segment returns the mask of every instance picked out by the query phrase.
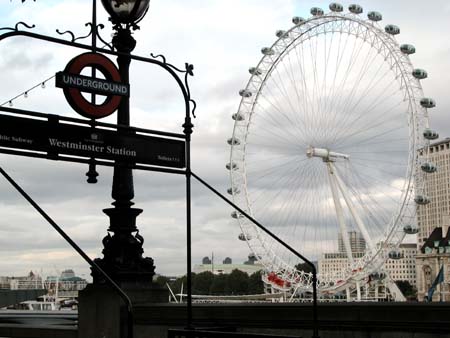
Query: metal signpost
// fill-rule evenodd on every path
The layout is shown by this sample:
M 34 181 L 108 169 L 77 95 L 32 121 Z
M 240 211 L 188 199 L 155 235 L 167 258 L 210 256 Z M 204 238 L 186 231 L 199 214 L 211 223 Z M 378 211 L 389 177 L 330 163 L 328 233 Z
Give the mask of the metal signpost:
M 133 337 L 132 312 L 132 302 L 121 289 L 126 285 L 151 284 L 155 269 L 152 258 L 143 257 L 143 239 L 136 226 L 136 218 L 143 210 L 132 207 L 134 194 L 132 168 L 186 175 L 187 260 L 188 289 L 191 288 L 190 273 L 191 269 L 190 238 L 191 217 L 190 184 L 190 140 L 193 126 L 191 118 L 195 110 L 195 102 L 191 99 L 188 83 L 189 76 L 193 76 L 193 66 L 186 63 L 183 70 L 167 63 L 164 56 L 151 54 L 151 58 L 131 54 L 136 44 L 131 31 L 138 29 L 137 23 L 145 16 L 149 6 L 149 0 L 101 0 L 113 24 L 114 33 L 111 45 L 98 34 L 104 26 L 96 22 L 97 0 L 92 0 L 92 21 L 85 25 L 90 27 L 89 35 L 77 37 L 70 31 L 61 32 L 57 30 L 58 34 L 70 37 L 69 40 L 42 35 L 29 31 L 35 27 L 19 21 L 14 27 L 0 27 L 0 40 L 21 36 L 77 48 L 88 51 L 70 60 L 63 72 L 56 73 L 55 84 L 62 89 L 69 104 L 77 113 L 91 120 L 84 120 L 2 107 L 0 118 L 0 152 L 17 155 L 85 163 L 89 163 L 88 182 L 96 183 L 95 165 L 108 165 L 114 167 L 112 190 L 113 207 L 104 210 L 111 220 L 107 235 L 103 240 L 103 258 L 90 261 L 87 255 L 82 255 L 91 266 L 94 284 L 110 283 L 128 305 L 127 337 Z M 159 66 L 169 73 L 180 88 L 185 104 L 185 115 L 182 134 L 154 131 L 130 127 L 129 104 L 130 89 L 129 82 L 129 65 L 131 60 Z M 15 186 L 24 196 L 77 251 L 81 251 L 24 191 Z M 117 110 L 117 125 L 109 125 L 95 120 L 111 115 Z M 188 295 L 188 327 L 192 324 L 192 299 Z M 101 105 L 96 103 L 96 95 L 107 96 Z M 109 48 L 97 48 L 97 39 L 101 40 Z M 91 68 L 92 77 L 81 74 L 85 68 Z M 118 67 L 109 59 L 107 55 L 117 57 Z M 91 44 L 80 43 L 84 39 L 91 38 Z M 96 77 L 97 72 L 102 73 L 104 79 Z M 91 100 L 87 99 L 84 93 L 91 93 Z M 4 173 L 5 177 L 13 183 L 12 179 Z

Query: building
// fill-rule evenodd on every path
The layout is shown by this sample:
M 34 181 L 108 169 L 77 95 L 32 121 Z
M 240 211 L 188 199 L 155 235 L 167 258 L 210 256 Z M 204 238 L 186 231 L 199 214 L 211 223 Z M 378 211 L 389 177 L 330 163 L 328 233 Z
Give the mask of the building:
M 392 280 L 397 281 L 397 280 L 408 281 L 411 285 L 416 286 L 417 282 L 416 273 L 416 265 L 415 260 L 417 252 L 417 245 L 413 243 L 409 244 L 401 244 L 398 249 L 401 258 L 397 259 L 388 259 L 385 264 L 385 268 Z M 336 253 L 324 253 L 319 261 L 319 273 L 324 274 L 338 276 L 350 268 L 350 264 L 345 252 L 338 252 Z M 366 252 L 354 252 L 352 256 L 356 259 L 362 258 Z
M 418 247 L 421 248 L 426 240 L 427 240 L 435 228 L 450 224 L 450 138 L 446 138 L 445 140 L 431 144 L 429 148 L 429 162 L 432 162 L 438 169 L 433 173 L 428 173 L 426 177 L 425 187 L 426 195 L 430 198 L 430 203 L 426 205 L 419 205 L 417 209 L 417 220 L 419 229 L 418 238 Z M 420 154 L 424 150 L 419 150 Z
M 361 233 L 356 231 L 349 231 L 348 234 L 351 250 L 354 253 L 358 253 L 365 252 L 366 247 L 366 243 Z M 346 252 L 342 235 L 340 232 L 338 235 L 338 250 L 341 254 Z
M 415 286 L 417 285 L 416 270 L 416 264 L 417 246 L 414 242 L 410 244 L 400 244 L 398 251 L 400 254 L 401 259 L 388 259 L 385 265 L 385 269 L 389 274 L 392 280 L 397 281 L 408 281 L 411 285 Z
M 448 229 L 450 225 L 450 137 L 441 141 L 430 144 L 429 149 L 429 161 L 436 166 L 437 170 L 432 173 L 428 173 L 426 177 L 425 186 L 426 193 L 431 203 L 424 205 L 418 205 L 417 210 L 417 221 L 419 230 L 418 235 L 418 252 L 416 260 L 416 266 L 418 297 L 419 301 L 424 300 L 430 287 L 435 279 L 440 269 L 440 266 L 444 266 L 444 283 L 440 284 L 433 296 L 433 300 L 439 300 L 441 296 L 446 300 L 450 300 L 448 294 L 448 284 L 450 280 L 448 274 L 450 270 L 449 262 L 448 241 L 449 238 Z M 419 154 L 422 154 L 423 150 L 419 150 Z
M 335 253 L 324 253 L 319 260 L 318 265 L 318 273 L 323 274 L 334 276 L 338 276 L 343 273 L 350 268 L 350 264 L 348 259 L 346 253 L 340 252 Z M 352 254 L 355 259 L 358 259 L 364 256 L 364 252 L 357 252 Z
M 343 237 L 340 232 L 338 235 L 338 252 L 328 253 L 323 253 L 318 263 L 318 269 L 319 273 L 329 275 L 339 275 L 343 273 L 350 268 L 350 264 L 348 260 L 344 243 Z M 365 251 L 366 247 L 366 243 L 363 237 L 360 232 L 354 231 L 349 231 L 348 236 L 352 253 L 352 258 L 358 259 L 364 256 Z
M 437 285 L 432 298 L 433 301 L 450 301 L 449 282 L 450 284 L 450 229 L 448 225 L 443 227 L 435 228 L 428 238 L 424 242 L 417 255 L 416 264 L 418 279 L 418 300 L 427 300 L 428 292 L 436 279 L 442 267 L 443 270 L 443 281 Z

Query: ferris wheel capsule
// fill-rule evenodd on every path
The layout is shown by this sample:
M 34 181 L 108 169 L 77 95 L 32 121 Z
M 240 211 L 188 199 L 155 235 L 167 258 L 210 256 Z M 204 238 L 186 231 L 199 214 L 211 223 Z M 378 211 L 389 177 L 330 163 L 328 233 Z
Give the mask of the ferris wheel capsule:
M 317 7 L 312 7 L 314 8 L 311 8 L 310 12 L 313 16 L 318 17 L 316 16 L 321 16 L 325 13 L 324 12 L 321 8 Z
M 419 68 L 415 69 L 414 69 L 412 73 L 413 76 L 418 79 L 423 79 L 427 78 L 428 75 L 426 71 L 422 69 L 417 69 Z
M 374 272 L 376 273 L 371 273 L 369 276 L 371 280 L 381 280 L 385 278 L 386 276 L 386 274 L 382 272 Z
M 355 14 L 360 14 L 363 12 L 363 8 L 360 5 L 356 4 L 351 4 L 349 7 L 349 11 Z
M 253 75 L 259 76 L 262 75 L 262 71 L 255 67 L 250 67 L 249 69 L 249 73 Z
M 232 115 L 232 119 L 236 121 L 241 121 L 245 120 L 245 118 L 243 114 L 238 112 L 239 113 L 235 113 Z
M 269 47 L 264 47 L 261 49 L 261 53 L 267 56 L 271 56 L 275 54 L 275 51 Z
M 390 25 L 385 26 L 385 32 L 392 35 L 396 35 L 400 33 L 400 28 L 398 26 L 390 24 Z
M 420 101 L 420 105 L 425 108 L 434 108 L 436 105 L 435 100 L 431 98 L 422 98 Z
M 429 128 L 425 128 L 427 129 L 424 129 L 423 134 L 424 138 L 428 140 L 434 140 L 438 138 L 439 138 L 439 134 L 436 131 Z
M 231 195 L 235 194 L 239 194 L 240 193 L 240 189 L 237 187 L 231 187 L 227 189 L 227 193 Z
M 424 195 L 417 195 L 414 199 L 415 202 L 419 205 L 426 205 L 430 203 L 430 200 L 428 196 Z
M 405 225 L 403 229 L 405 233 L 410 235 L 411 234 L 416 234 L 420 231 L 419 230 L 417 226 L 415 226 L 408 224 L 409 225 Z
M 389 252 L 388 257 L 391 259 L 398 260 L 402 258 L 403 258 L 403 256 L 400 251 L 396 250 L 393 250 Z
M 242 144 L 241 143 L 239 139 L 235 137 L 231 137 L 233 138 L 229 138 L 227 141 L 228 144 L 233 146 L 238 145 Z
M 284 30 L 278 30 L 275 35 L 279 38 L 280 38 L 284 39 L 289 37 L 289 34 Z
M 232 162 L 230 162 L 226 164 L 226 169 L 229 170 L 235 170 L 239 169 L 239 167 L 236 163 Z
M 231 212 L 231 217 L 235 219 L 239 219 L 244 217 L 245 216 L 240 213 L 241 212 L 236 211 L 232 211 L 234 212 Z
M 416 50 L 414 46 L 410 44 L 402 44 L 400 47 L 401 52 L 408 55 L 414 54 Z
M 337 3 L 332 3 L 329 5 L 329 9 L 333 12 L 342 12 L 343 10 L 343 6 L 341 4 Z
M 246 241 L 251 239 L 251 236 L 248 234 L 241 233 L 238 235 L 238 239 L 242 241 Z
M 292 22 L 296 25 L 300 25 L 302 23 L 306 21 L 303 17 L 300 17 L 296 16 L 292 18 Z
M 382 20 L 382 14 L 378 12 L 374 11 L 370 11 L 367 16 L 369 20 L 377 22 Z
M 421 169 L 425 172 L 428 173 L 432 173 L 436 172 L 437 168 L 435 164 L 431 162 L 426 162 L 421 165 Z
M 239 92 L 239 94 L 241 97 L 248 98 L 252 96 L 252 92 L 246 89 L 241 89 Z

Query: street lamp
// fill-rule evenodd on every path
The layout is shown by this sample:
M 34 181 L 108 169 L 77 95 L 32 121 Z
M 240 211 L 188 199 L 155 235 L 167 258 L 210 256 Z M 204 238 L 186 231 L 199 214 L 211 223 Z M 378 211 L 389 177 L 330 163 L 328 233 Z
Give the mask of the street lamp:
M 111 17 L 111 21 L 115 24 L 125 24 L 134 26 L 143 18 L 148 10 L 149 6 L 150 0 L 102 0 L 102 4 Z
M 136 225 L 136 217 L 141 213 L 143 209 L 132 208 L 134 195 L 133 177 L 132 170 L 120 161 L 116 161 L 114 168 L 112 188 L 113 207 L 102 210 L 110 217 L 110 225 L 108 229 L 108 234 L 103 240 L 103 258 L 95 260 L 116 282 L 123 286 L 149 285 L 154 275 L 155 268 L 152 258 L 142 256 L 143 252 L 143 237 L 139 235 Z M 113 24 L 114 33 L 112 41 L 113 46 L 119 54 L 117 60 L 122 84 L 129 84 L 129 69 L 131 58 L 130 54 L 137 44 L 130 31 L 138 29 L 137 23 L 143 18 L 148 9 L 150 0 L 102 0 L 102 4 L 108 13 Z M 130 126 L 129 97 L 123 97 L 119 105 L 117 113 L 117 124 L 123 126 Z M 93 283 L 102 283 L 104 278 L 93 270 Z M 118 130 L 123 134 L 130 131 L 124 130 Z

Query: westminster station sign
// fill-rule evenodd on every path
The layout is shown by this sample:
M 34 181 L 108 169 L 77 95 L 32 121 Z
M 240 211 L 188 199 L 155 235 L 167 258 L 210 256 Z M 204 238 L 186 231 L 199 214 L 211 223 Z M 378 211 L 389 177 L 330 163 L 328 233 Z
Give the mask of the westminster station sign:
M 152 165 L 179 168 L 185 168 L 185 141 L 146 135 L 125 133 L 107 129 L 94 128 L 66 123 L 59 121 L 32 119 L 0 114 L 0 147 L 12 149 L 24 149 L 29 151 L 46 152 L 49 158 L 56 155 L 64 155 L 113 160 L 129 163 Z

